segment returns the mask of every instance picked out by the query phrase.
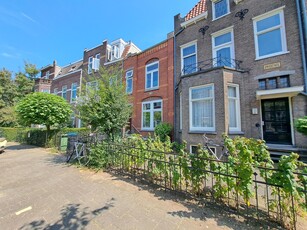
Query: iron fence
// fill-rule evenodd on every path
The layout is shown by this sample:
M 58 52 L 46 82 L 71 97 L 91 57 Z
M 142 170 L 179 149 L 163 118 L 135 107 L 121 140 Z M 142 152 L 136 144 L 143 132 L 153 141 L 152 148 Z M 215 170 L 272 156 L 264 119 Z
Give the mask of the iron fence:
M 170 190 L 180 192 L 204 201 L 210 201 L 223 205 L 231 210 L 236 210 L 237 213 L 249 218 L 272 220 L 281 224 L 285 224 L 289 219 L 291 228 L 296 229 L 297 221 L 298 202 L 307 208 L 307 174 L 296 172 L 294 174 L 296 178 L 302 177 L 306 178 L 305 182 L 300 182 L 299 191 L 299 197 L 291 192 L 289 196 L 285 196 L 283 185 L 277 183 L 273 183 L 267 178 L 273 173 L 279 170 L 278 169 L 263 167 L 254 167 L 253 178 L 251 178 L 251 183 L 247 185 L 246 190 L 252 189 L 253 195 L 247 199 L 243 190 L 238 188 L 243 179 L 238 174 L 238 172 L 232 170 L 230 161 L 219 160 L 208 158 L 203 158 L 196 155 L 190 154 L 188 158 L 179 154 L 171 152 L 166 152 L 137 147 L 127 144 L 109 143 L 105 142 L 100 145 L 108 154 L 109 168 L 118 172 L 124 173 L 136 179 L 152 183 L 166 190 Z M 232 186 L 232 189 L 228 189 Z

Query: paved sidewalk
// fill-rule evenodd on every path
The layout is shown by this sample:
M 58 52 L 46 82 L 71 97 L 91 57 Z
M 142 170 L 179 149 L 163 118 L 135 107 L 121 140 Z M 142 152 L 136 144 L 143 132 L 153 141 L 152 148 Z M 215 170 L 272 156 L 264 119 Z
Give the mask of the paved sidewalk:
M 45 149 L 13 144 L 0 156 L 0 230 L 24 229 L 137 229 L 253 229 L 236 219 L 224 216 L 218 211 L 213 211 L 207 208 L 202 208 L 182 200 L 176 201 L 177 197 L 167 192 L 153 190 L 131 180 L 101 172 L 97 173 L 66 165 L 63 161 L 63 157 L 49 153 Z

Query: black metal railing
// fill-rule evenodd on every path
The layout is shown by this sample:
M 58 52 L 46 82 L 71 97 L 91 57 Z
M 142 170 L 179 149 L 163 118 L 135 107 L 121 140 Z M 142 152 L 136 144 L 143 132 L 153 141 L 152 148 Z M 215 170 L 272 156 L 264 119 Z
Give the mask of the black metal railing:
M 189 160 L 184 156 L 171 152 L 165 152 L 148 149 L 125 144 L 109 143 L 104 142 L 101 146 L 109 153 L 109 168 L 117 172 L 126 174 L 138 180 L 152 183 L 166 190 L 171 190 L 183 193 L 198 199 L 216 204 L 221 205 L 230 211 L 236 210 L 236 212 L 250 219 L 254 219 L 258 221 L 264 221 L 269 225 L 284 224 L 287 219 L 291 222 L 291 226 L 295 229 L 297 224 L 297 215 L 298 199 L 297 195 L 290 193 L 290 196 L 285 198 L 283 194 L 283 185 L 271 181 L 267 177 L 279 169 L 254 166 L 254 171 L 248 189 L 253 189 L 253 196 L 246 199 L 240 189 L 228 189 L 232 183 L 239 186 L 243 179 L 239 175 L 231 166 L 232 162 L 225 161 L 208 158 L 202 158 L 192 154 L 190 155 Z M 307 207 L 307 174 L 295 172 L 294 174 L 296 178 L 305 177 L 305 181 L 301 186 L 299 190 L 300 196 L 300 205 Z M 219 192 L 224 190 L 223 196 Z
M 192 74 L 198 72 L 203 71 L 216 67 L 220 67 L 224 66 L 227 67 L 232 68 L 239 71 L 244 71 L 241 67 L 241 63 L 243 62 L 235 59 L 231 59 L 223 57 L 217 57 L 215 58 L 210 59 L 203 61 L 198 62 L 190 65 L 187 65 L 182 69 L 181 76 Z

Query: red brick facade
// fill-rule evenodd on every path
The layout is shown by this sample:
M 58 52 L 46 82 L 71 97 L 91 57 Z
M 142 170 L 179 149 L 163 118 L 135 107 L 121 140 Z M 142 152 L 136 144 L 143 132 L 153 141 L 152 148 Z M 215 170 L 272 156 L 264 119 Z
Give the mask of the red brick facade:
M 142 126 L 142 103 L 157 100 L 162 100 L 162 122 L 166 122 L 173 125 L 173 118 L 174 114 L 173 103 L 173 91 L 174 87 L 173 82 L 173 38 L 170 38 L 165 41 L 154 46 L 138 54 L 129 56 L 124 61 L 124 81 L 127 71 L 133 70 L 133 90 L 131 94 L 131 101 L 133 105 L 133 113 L 130 125 L 131 131 L 135 133 L 140 133 L 145 136 L 146 136 L 154 130 L 145 130 Z M 158 86 L 153 89 L 146 89 L 145 85 L 146 69 L 146 65 L 153 63 L 153 62 L 157 62 L 159 66 L 158 70 L 159 80 Z

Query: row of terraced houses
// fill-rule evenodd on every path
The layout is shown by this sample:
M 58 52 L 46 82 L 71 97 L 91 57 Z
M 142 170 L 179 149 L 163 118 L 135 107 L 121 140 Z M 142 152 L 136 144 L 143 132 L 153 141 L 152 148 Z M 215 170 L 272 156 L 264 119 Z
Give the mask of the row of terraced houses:
M 177 141 L 186 140 L 190 151 L 194 153 L 196 144 L 203 142 L 203 133 L 217 142 L 221 141 L 223 132 L 232 137 L 242 136 L 265 139 L 273 153 L 296 150 L 303 153 L 307 146 L 306 137 L 296 131 L 294 127 L 295 120 L 307 114 L 307 68 L 306 63 L 307 55 L 306 0 L 201 0 L 183 17 L 179 14 L 174 17 L 174 31 L 168 34 L 165 40 L 147 49 L 142 51 L 133 43 L 119 39 L 110 43 L 106 40 L 96 47 L 84 50 L 83 57 L 79 60 L 62 67 L 55 62 L 41 69 L 41 77 L 36 80 L 36 91 L 49 92 L 66 98 L 73 107 L 85 76 L 94 74 L 99 67 L 121 62 L 127 91 L 133 102 L 133 114 L 130 120 L 130 133 L 139 133 L 145 136 L 154 131 L 155 126 L 161 122 L 171 123 L 174 127 L 173 137 Z M 72 115 L 72 126 L 80 127 L 82 122 Z M 98 84 L 94 81 L 87 81 L 84 87 Z

